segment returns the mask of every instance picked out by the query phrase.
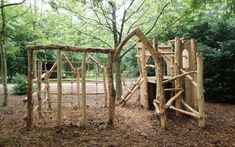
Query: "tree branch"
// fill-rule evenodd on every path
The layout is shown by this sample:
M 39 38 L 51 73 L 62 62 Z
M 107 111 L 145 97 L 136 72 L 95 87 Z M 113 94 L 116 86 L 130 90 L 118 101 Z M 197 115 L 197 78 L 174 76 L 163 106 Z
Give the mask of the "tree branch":
M 134 48 L 136 44 L 134 44 L 134 45 L 127 49 L 120 57 L 121 60 L 130 50 Z
M 134 0 L 132 0 L 128 7 L 126 7 L 128 8 L 124 10 L 124 12 L 121 25 L 119 38 L 118 41 L 119 42 L 121 42 L 122 37 L 123 33 L 124 26 L 126 17 L 126 14 L 128 10 L 134 2 Z
M 127 34 L 128 34 L 135 24 L 145 15 L 148 10 L 147 8 L 143 13 L 144 14 L 140 15 L 140 17 L 133 22 L 130 26 L 127 32 Z
M 168 28 L 172 27 L 175 23 L 179 21 L 184 17 L 187 15 L 184 15 L 180 17 L 175 20 L 171 23 L 169 23 L 167 24 L 171 24 L 169 25 L 162 30 L 164 31 L 162 31 L 157 35 L 159 36 L 165 32 Z M 188 13 L 190 13 L 194 10 L 192 8 Z
M 28 12 L 28 8 L 27 10 L 19 14 L 17 12 L 17 15 L 13 16 L 5 21 L 8 22 L 8 21 L 18 17 L 27 13 Z
M 125 22 L 129 20 L 132 16 L 138 12 L 145 2 L 145 0 L 143 0 L 143 1 L 137 9 L 125 19 Z
M 25 2 L 27 0 L 23 0 L 22 2 L 15 3 L 11 3 L 0 6 L 0 9 L 10 6 L 20 5 L 21 4 Z
M 112 46 L 110 44 L 98 37 L 91 35 L 93 33 L 87 33 L 77 29 L 76 30 L 81 33 L 91 37 L 100 41 L 105 44 L 109 47 L 112 48 Z
M 113 29 L 107 19 L 107 17 L 110 21 L 110 18 L 105 14 L 105 10 L 103 8 L 102 3 L 100 7 L 101 8 L 103 16 L 106 22 L 106 23 L 109 27 L 110 31 L 113 31 Z
M 149 34 L 152 30 L 158 21 L 160 17 L 163 13 L 165 9 L 170 3 L 172 1 L 168 1 L 161 10 L 159 14 L 155 20 L 155 21 L 150 29 L 149 29 L 145 35 Z
M 172 1 L 168 1 L 161 10 L 158 16 L 155 20 L 153 25 L 152 26 L 147 32 L 147 33 L 144 34 L 146 35 L 151 32 L 154 27 L 159 19 L 160 17 L 163 13 L 165 9 L 170 3 Z M 120 57 L 121 59 L 136 45 L 133 45 L 133 46 L 126 50 Z

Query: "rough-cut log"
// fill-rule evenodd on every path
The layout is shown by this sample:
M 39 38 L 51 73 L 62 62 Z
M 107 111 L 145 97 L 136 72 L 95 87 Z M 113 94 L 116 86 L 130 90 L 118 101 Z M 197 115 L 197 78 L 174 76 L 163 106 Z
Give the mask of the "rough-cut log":
M 164 89 L 164 91 L 179 91 L 183 89 L 181 88 L 168 88 Z
M 198 117 L 200 116 L 194 113 L 190 112 L 180 109 L 173 107 L 175 106 L 170 106 L 169 108 L 178 112 L 191 116 L 196 118 L 200 118 Z
M 138 29 L 140 28 L 136 28 L 128 34 L 121 42 L 117 47 L 116 46 L 115 52 L 113 57 L 115 62 L 117 60 L 119 56 L 123 46 L 127 43 L 129 39 L 133 37 L 135 34 L 136 36 L 136 31 L 140 30 Z
M 86 108 L 87 110 L 86 101 L 86 80 L 85 82 L 86 76 L 86 60 L 87 54 L 88 53 L 84 52 L 82 63 L 82 123 L 83 127 L 87 127 L 87 113 Z
M 126 97 L 130 94 L 137 85 L 140 85 L 141 77 L 137 77 L 139 78 L 134 82 L 134 84 L 131 89 L 128 89 L 128 91 L 123 97 L 122 95 L 122 99 L 120 103 L 121 105 L 124 101 L 125 102 Z M 142 81 L 143 83 L 143 80 Z
M 140 86 L 143 82 L 143 80 L 141 80 L 137 83 L 135 84 L 134 85 L 130 91 L 131 92 L 129 92 L 123 97 L 121 98 L 123 98 L 120 103 L 122 104 L 120 106 L 122 107 L 132 96 Z
M 175 76 L 170 79 L 163 81 L 162 84 L 165 84 L 177 79 L 187 75 L 190 74 L 192 74 L 196 72 L 197 71 L 191 71 L 189 72 L 188 72 Z
M 153 104 L 155 108 L 155 112 L 158 116 L 159 115 L 161 114 L 158 104 L 154 101 L 153 100 Z
M 58 60 L 56 60 L 51 68 L 48 72 L 48 78 L 50 78 L 53 71 L 56 67 L 57 65 Z
M 182 56 L 181 43 L 180 38 L 181 37 L 177 36 L 175 38 L 175 76 L 179 75 L 180 73 L 180 69 L 182 61 Z M 179 78 L 175 80 L 175 88 L 182 88 L 182 79 L 179 79 Z M 181 102 L 182 96 L 180 96 L 175 102 L 175 104 L 176 108 L 181 109 Z M 176 111 L 176 115 L 179 115 L 178 111 Z
M 34 50 L 47 49 L 51 49 L 58 50 L 56 49 L 67 51 L 82 52 L 88 52 L 103 53 L 107 53 L 112 52 L 115 50 L 111 48 L 92 48 L 80 47 L 76 46 L 62 45 L 55 44 L 51 44 L 49 45 L 41 45 L 27 46 L 26 48 L 29 50 Z
M 57 52 L 57 87 L 58 91 L 57 100 L 57 126 L 61 126 L 62 124 L 62 102 L 61 104 L 62 100 L 62 65 L 61 61 L 62 63 L 61 58 L 61 50 L 58 49 Z
M 188 75 L 185 76 L 191 81 L 191 83 L 196 87 L 197 87 L 197 83 L 193 80 L 192 76 Z M 180 70 L 183 74 L 187 73 L 185 70 L 181 69 Z
M 46 77 L 45 75 L 46 85 L 46 96 L 48 99 L 48 106 L 49 110 L 52 110 L 51 98 L 50 89 L 50 82 L 49 73 L 50 72 L 46 71 Z
M 72 63 L 71 62 L 65 54 L 63 51 L 62 54 L 65 59 L 69 65 L 72 71 L 75 72 L 75 69 Z
M 174 57 L 172 55 L 170 58 L 170 68 L 171 72 L 170 70 L 170 74 L 173 78 L 174 74 Z
M 97 92 L 99 93 L 94 92 L 88 93 L 86 91 L 86 95 L 104 95 L 104 92 Z M 71 94 L 71 92 L 63 92 L 62 95 L 73 95 L 77 95 L 77 93 L 73 93 Z M 53 94 L 58 94 L 58 91 L 51 91 L 51 94 L 55 95 Z M 80 102 L 80 104 L 81 104 L 81 103 Z
M 105 67 L 103 70 L 103 80 L 104 94 L 104 106 L 107 107 L 108 101 L 108 93 L 107 82 L 108 84 L 107 79 L 108 81 L 107 75 L 107 71 Z
M 32 50 L 28 50 L 27 52 L 28 56 L 28 75 L 27 96 L 27 115 L 26 126 L 27 130 L 31 130 L 33 125 L 33 94 L 32 96 L 33 90 L 33 77 L 34 61 L 34 52 Z
M 149 64 L 151 65 L 146 65 L 146 67 L 156 68 L 155 67 L 155 65 L 153 65 Z
M 146 48 L 143 44 L 141 51 L 142 61 L 141 60 L 142 75 L 141 75 L 143 80 L 142 91 L 140 92 L 143 92 L 143 106 L 146 110 L 149 109 L 148 96 L 148 83 L 147 74 L 146 61 L 147 63 L 146 54 Z
M 199 127 L 204 127 L 205 125 L 205 103 L 203 91 L 203 60 L 202 55 L 203 54 L 199 53 L 197 55 L 197 85 L 198 83 L 197 92 L 198 100 L 199 114 L 200 118 L 199 119 Z
M 182 99 L 181 101 L 182 103 L 187 109 L 196 114 L 199 115 L 199 113 L 190 106 Z
M 154 59 L 154 63 L 156 68 L 155 67 L 156 81 L 156 99 L 159 100 L 160 104 L 159 105 L 159 111 L 161 112 L 160 116 L 160 120 L 161 126 L 162 128 L 166 128 L 166 114 L 164 106 L 165 104 L 165 96 L 164 89 L 162 84 L 163 80 L 163 75 L 162 64 L 161 55 L 159 53 L 157 54 L 156 55 L 158 47 L 157 40 L 158 39 L 154 38 L 153 43 L 154 48 L 152 52 L 150 53 L 156 58 L 152 58 Z M 155 55 L 154 53 L 155 51 Z M 156 111 L 158 111 L 157 109 Z
M 80 106 L 80 72 L 78 67 L 77 70 L 77 76 L 76 74 L 77 78 L 77 105 L 79 109 Z
M 165 108 L 169 108 L 169 106 L 171 106 L 173 102 L 177 100 L 177 98 L 179 98 L 182 94 L 184 91 L 185 90 L 180 90 L 182 91 L 179 91 L 176 95 L 169 99 L 167 103 L 165 104 Z
M 99 68 L 104 69 L 106 67 L 104 66 L 98 61 L 93 57 L 91 55 L 87 56 L 99 66 Z
M 140 39 L 144 46 L 148 49 L 151 54 L 154 61 L 155 66 L 156 66 L 155 70 L 157 71 L 156 74 L 158 73 L 161 75 L 156 75 L 156 82 L 158 79 L 161 83 L 159 83 L 158 84 L 157 89 L 159 89 L 159 92 L 157 92 L 159 95 L 161 102 L 165 104 L 164 91 L 162 84 L 163 79 L 162 74 L 162 70 L 160 62 L 161 62 L 161 56 L 159 55 L 157 55 L 156 46 L 155 50 L 153 47 L 149 42 L 147 38 L 146 38 L 144 34 L 139 28 L 136 28 L 126 36 L 117 47 L 115 50 L 114 56 L 114 60 L 117 60 L 121 51 L 122 47 L 126 44 L 129 39 L 135 35 Z M 166 126 L 166 116 L 164 110 L 161 116 L 160 117 L 161 121 L 161 125 L 164 129 Z M 164 109 L 164 105 L 162 105 L 161 104 L 160 109 Z
M 38 98 L 38 109 L 39 119 L 43 118 L 42 117 L 42 63 L 40 60 L 38 63 L 38 75 L 37 73 L 38 77 L 38 90 L 37 94 Z
M 190 53 L 191 58 L 190 67 L 191 65 L 190 70 L 196 70 L 197 68 L 197 60 L 196 56 L 197 52 L 197 43 L 196 39 L 192 38 L 190 41 L 191 55 Z M 198 105 L 197 94 L 197 90 L 195 86 L 193 87 L 192 85 L 192 94 L 193 108 L 196 108 Z M 195 73 L 192 75 L 193 81 L 196 81 L 197 77 L 197 73 Z
M 161 55 L 173 55 L 175 53 L 173 52 L 160 52 Z
M 108 67 L 107 71 L 108 79 L 108 83 L 109 99 L 109 105 L 108 118 L 107 127 L 109 128 L 113 128 L 114 126 L 115 110 L 115 98 L 116 96 L 114 87 L 113 78 L 113 53 L 109 53 L 108 58 L 108 65 L 107 63 Z
M 46 73 L 44 73 L 41 75 L 41 79 L 43 79 L 46 75 Z M 39 80 L 39 78 L 35 78 L 34 80 L 33 78 L 33 82 L 35 82 Z

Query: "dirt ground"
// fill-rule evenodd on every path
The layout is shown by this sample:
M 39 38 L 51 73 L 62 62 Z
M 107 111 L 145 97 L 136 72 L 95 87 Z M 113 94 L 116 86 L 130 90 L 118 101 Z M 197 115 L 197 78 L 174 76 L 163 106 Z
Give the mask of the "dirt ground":
M 0 107 L 0 146 L 93 146 L 103 146 L 112 147 L 123 146 L 127 147 L 132 146 L 205 146 L 230 146 L 228 147 L 235 146 L 235 105 L 206 103 L 207 120 L 205 129 L 200 129 L 198 126 L 198 121 L 193 118 L 185 116 L 175 116 L 175 114 L 172 110 L 167 112 L 168 120 L 168 128 L 165 130 L 160 128 L 159 119 L 153 112 L 144 110 L 139 107 L 134 98 L 131 104 L 124 108 L 116 107 L 115 128 L 113 129 L 107 129 L 106 124 L 108 113 L 108 109 L 103 107 L 104 97 L 103 95 L 90 95 L 87 97 L 88 127 L 85 129 L 81 127 L 81 113 L 79 109 L 78 110 L 74 109 L 76 101 L 76 97 L 71 95 L 63 96 L 63 125 L 59 127 L 56 126 L 56 103 L 53 104 L 53 110 L 50 114 L 45 112 L 43 120 L 39 120 L 35 112 L 35 125 L 33 131 L 25 131 L 25 123 L 23 119 L 26 114 L 25 112 L 26 104 L 23 103 L 24 96 L 9 95 L 9 100 L 10 106 L 6 108 Z M 56 99 L 56 95 L 52 98 Z M 3 102 L 1 97 L 0 102 Z

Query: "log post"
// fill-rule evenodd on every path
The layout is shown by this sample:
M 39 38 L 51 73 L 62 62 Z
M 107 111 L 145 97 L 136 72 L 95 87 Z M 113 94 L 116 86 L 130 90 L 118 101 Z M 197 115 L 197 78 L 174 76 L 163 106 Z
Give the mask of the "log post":
M 177 36 L 175 38 L 175 67 L 174 65 L 175 69 L 175 76 L 179 75 L 180 73 L 180 68 L 182 60 L 181 44 L 180 38 L 181 37 Z M 175 80 L 175 88 L 182 88 L 182 79 L 179 78 Z M 175 102 L 175 104 L 176 108 L 181 109 L 181 102 L 182 96 L 180 96 Z M 176 115 L 179 115 L 179 113 L 180 112 L 176 111 Z
M 196 39 L 192 38 L 190 41 L 190 46 L 191 50 L 190 54 L 191 60 L 190 67 L 191 65 L 190 70 L 196 71 L 197 69 L 197 56 L 196 58 L 197 50 L 197 43 Z M 192 107 L 195 108 L 198 106 L 197 95 L 197 90 L 195 86 L 192 86 L 192 105 L 193 103 Z M 194 81 L 196 81 L 197 77 L 197 73 L 194 73 L 192 76 Z
M 160 120 L 161 126 L 162 128 L 166 128 L 167 127 L 166 120 L 167 118 L 165 110 L 165 96 L 164 89 L 162 84 L 163 80 L 163 76 L 162 63 L 161 56 L 159 52 L 157 51 L 158 47 L 157 40 L 158 39 L 154 38 L 153 43 L 153 47 L 157 52 L 157 54 L 152 56 L 157 56 L 154 58 L 158 60 L 154 60 L 155 65 L 156 69 L 155 67 L 156 84 L 156 99 L 159 100 L 160 104 L 159 108 L 160 114 Z
M 87 127 L 87 113 L 86 108 L 87 110 L 86 101 L 86 80 L 85 82 L 86 78 L 86 60 L 87 54 L 88 53 L 84 52 L 82 63 L 82 125 L 83 127 Z
M 33 106 L 34 108 L 33 103 L 33 78 L 34 70 L 33 72 L 34 66 L 34 51 L 32 50 L 27 50 L 28 58 L 28 75 L 27 92 L 27 113 L 26 128 L 27 130 L 31 130 L 33 125 Z
M 78 67 L 77 69 L 77 103 L 78 109 L 80 106 L 80 71 Z
M 48 100 L 48 106 L 49 110 L 52 110 L 52 105 L 50 91 L 50 79 L 49 74 L 50 74 L 47 70 L 46 73 L 46 77 L 45 75 L 46 85 L 46 96 Z
M 57 126 L 61 126 L 62 124 L 62 67 L 61 54 L 61 50 L 58 49 L 57 52 L 57 62 L 58 60 L 57 65 L 57 88 L 58 92 L 57 99 Z
M 198 104 L 199 110 L 199 117 L 200 115 L 199 122 L 199 127 L 204 127 L 205 125 L 205 103 L 203 91 L 203 58 L 201 53 L 198 53 L 197 56 L 197 86 L 198 84 L 197 89 Z
M 146 64 L 147 60 L 146 53 L 146 46 L 142 45 L 141 54 L 142 60 L 141 64 L 142 70 L 143 86 L 142 85 L 143 91 L 142 90 L 143 94 L 143 107 L 147 110 L 149 108 L 148 97 L 148 86 L 147 71 Z
M 42 61 L 39 61 L 38 64 L 38 74 L 37 72 L 38 79 L 37 84 L 38 82 L 38 90 L 37 94 L 38 98 L 38 109 L 39 119 L 43 118 L 42 117 Z
M 109 53 L 108 58 L 108 67 L 107 71 L 108 79 L 108 89 L 109 93 L 108 91 L 109 97 L 109 107 L 107 127 L 109 128 L 113 128 L 114 126 L 115 110 L 115 101 L 116 93 L 114 88 L 113 79 L 113 53 Z
M 108 96 L 107 83 L 106 85 L 107 81 L 107 72 L 105 68 L 103 68 L 103 79 L 104 93 L 104 107 L 107 107 Z

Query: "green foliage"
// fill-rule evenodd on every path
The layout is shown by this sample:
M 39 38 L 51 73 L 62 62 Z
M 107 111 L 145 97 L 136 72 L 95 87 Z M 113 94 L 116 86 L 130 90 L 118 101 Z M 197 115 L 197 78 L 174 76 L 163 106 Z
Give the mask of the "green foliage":
M 199 48 L 203 54 L 204 58 L 204 83 L 206 100 L 211 101 L 234 102 L 235 100 L 234 94 L 235 80 L 235 35 L 234 37 L 235 32 L 234 19 L 225 21 L 220 21 L 216 23 L 202 22 L 193 26 L 187 35 L 191 37 L 197 38 L 200 43 Z
M 27 90 L 27 80 L 25 75 L 22 75 L 17 73 L 13 78 L 13 83 L 14 81 L 15 85 L 13 88 L 14 93 L 18 95 L 21 95 L 26 94 Z

